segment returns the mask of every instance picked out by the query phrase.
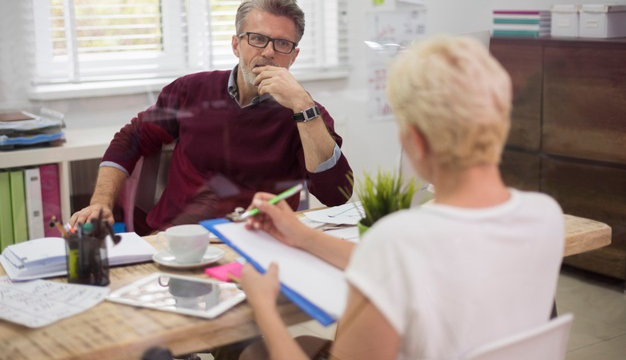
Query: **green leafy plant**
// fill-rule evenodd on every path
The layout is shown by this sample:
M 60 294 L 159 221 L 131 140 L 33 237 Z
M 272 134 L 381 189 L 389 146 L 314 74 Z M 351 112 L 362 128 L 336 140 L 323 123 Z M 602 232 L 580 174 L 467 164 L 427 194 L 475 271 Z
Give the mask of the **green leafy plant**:
M 370 227 L 377 221 L 383 217 L 389 214 L 402 209 L 406 209 L 410 207 L 412 199 L 418 188 L 413 178 L 405 185 L 400 173 L 379 170 L 375 178 L 365 172 L 363 181 L 355 189 L 356 194 L 362 204 L 364 212 L 361 224 Z M 354 179 L 351 173 L 347 178 L 354 187 Z M 349 200 L 350 194 L 343 189 L 339 189 Z

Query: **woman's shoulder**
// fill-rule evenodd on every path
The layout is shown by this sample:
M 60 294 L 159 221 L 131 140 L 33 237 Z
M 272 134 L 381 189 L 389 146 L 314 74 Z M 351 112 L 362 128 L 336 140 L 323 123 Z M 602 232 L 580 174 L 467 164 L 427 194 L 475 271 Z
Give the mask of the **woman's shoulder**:
M 524 191 L 515 189 L 511 189 L 512 193 L 517 194 L 521 200 L 521 203 L 524 208 L 530 211 L 542 213 L 547 214 L 562 215 L 563 213 L 561 207 L 555 199 L 548 195 L 543 193 L 532 191 Z
M 388 215 L 376 222 L 367 232 L 368 237 L 375 238 L 384 238 L 386 242 L 391 241 L 394 239 L 402 239 L 416 233 L 415 230 L 419 228 L 422 234 L 430 227 L 427 212 L 419 208 L 410 208 L 412 209 L 401 210 Z

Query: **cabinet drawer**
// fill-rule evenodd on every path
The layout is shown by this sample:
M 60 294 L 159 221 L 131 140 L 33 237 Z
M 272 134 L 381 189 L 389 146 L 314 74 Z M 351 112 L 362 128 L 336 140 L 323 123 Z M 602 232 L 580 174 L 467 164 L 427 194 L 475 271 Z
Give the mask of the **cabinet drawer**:
M 546 46 L 544 56 L 544 92 L 543 149 L 545 153 L 616 163 L 626 164 L 626 46 L 588 46 L 583 48 L 581 44 L 572 43 L 567 46 Z
M 511 129 L 507 143 L 509 145 L 536 151 L 540 149 L 541 101 L 542 73 L 542 48 L 540 44 L 535 45 L 500 42 L 494 39 L 490 47 L 490 51 L 494 56 L 510 74 L 513 84 L 513 105 Z
M 612 166 L 581 161 L 559 159 L 545 155 L 542 159 L 541 182 L 541 190 L 555 198 L 559 203 L 565 213 L 597 220 L 606 223 L 612 227 L 612 244 L 626 242 L 626 167 Z
M 505 149 L 500 166 L 503 179 L 506 185 L 512 187 L 522 190 L 539 191 L 540 161 L 539 155 L 531 153 L 510 149 Z

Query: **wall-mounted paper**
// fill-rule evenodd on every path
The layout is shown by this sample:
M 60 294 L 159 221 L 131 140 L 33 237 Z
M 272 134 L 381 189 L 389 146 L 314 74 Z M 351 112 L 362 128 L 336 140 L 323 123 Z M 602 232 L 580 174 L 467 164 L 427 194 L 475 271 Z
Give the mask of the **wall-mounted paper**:
M 367 40 L 364 44 L 368 47 L 367 56 L 367 65 L 368 109 L 371 121 L 385 121 L 394 119 L 385 94 L 388 63 L 394 56 L 407 47 L 414 41 L 424 36 L 426 29 L 426 8 L 420 7 L 409 11 L 403 10 L 379 12 L 371 12 L 367 18 L 368 29 Z

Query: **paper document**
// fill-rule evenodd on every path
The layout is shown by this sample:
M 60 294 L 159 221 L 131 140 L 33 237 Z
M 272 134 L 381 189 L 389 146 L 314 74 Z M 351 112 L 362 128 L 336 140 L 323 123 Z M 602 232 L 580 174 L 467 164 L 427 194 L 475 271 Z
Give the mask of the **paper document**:
M 346 240 L 351 242 L 358 243 L 359 241 L 359 229 L 355 226 L 351 226 L 347 227 L 339 228 L 329 230 L 325 230 L 324 233 L 332 236 Z
M 27 282 L 13 283 L 7 276 L 0 277 L 0 319 L 20 324 L 32 328 L 36 328 L 48 325 L 56 321 L 82 312 L 96 305 L 106 298 L 110 290 L 106 287 L 102 287 L 72 284 L 40 280 Z
M 283 293 L 310 315 L 325 325 L 330 324 L 339 318 L 343 312 L 347 301 L 348 287 L 342 271 L 317 257 L 307 252 L 284 244 L 262 231 L 252 231 L 245 229 L 245 223 L 218 222 L 218 220 L 200 222 L 201 224 L 218 234 L 226 243 L 246 258 L 249 262 L 265 271 L 273 261 L 279 265 L 279 277 Z
M 38 279 L 48 277 L 61 276 L 66 274 L 66 257 L 65 240 L 61 238 L 42 238 L 8 246 L 0 257 L 0 263 L 9 277 L 14 281 Z M 106 238 L 109 266 L 149 261 L 156 252 L 153 246 L 133 232 L 131 233 L 120 233 L 122 239 L 120 243 L 114 246 L 110 238 Z
M 343 205 L 315 211 L 306 212 L 304 215 L 309 219 L 316 222 L 327 223 L 341 225 L 356 225 L 360 219 L 364 217 L 364 212 L 361 204 L 358 200 L 357 202 L 349 203 Z

